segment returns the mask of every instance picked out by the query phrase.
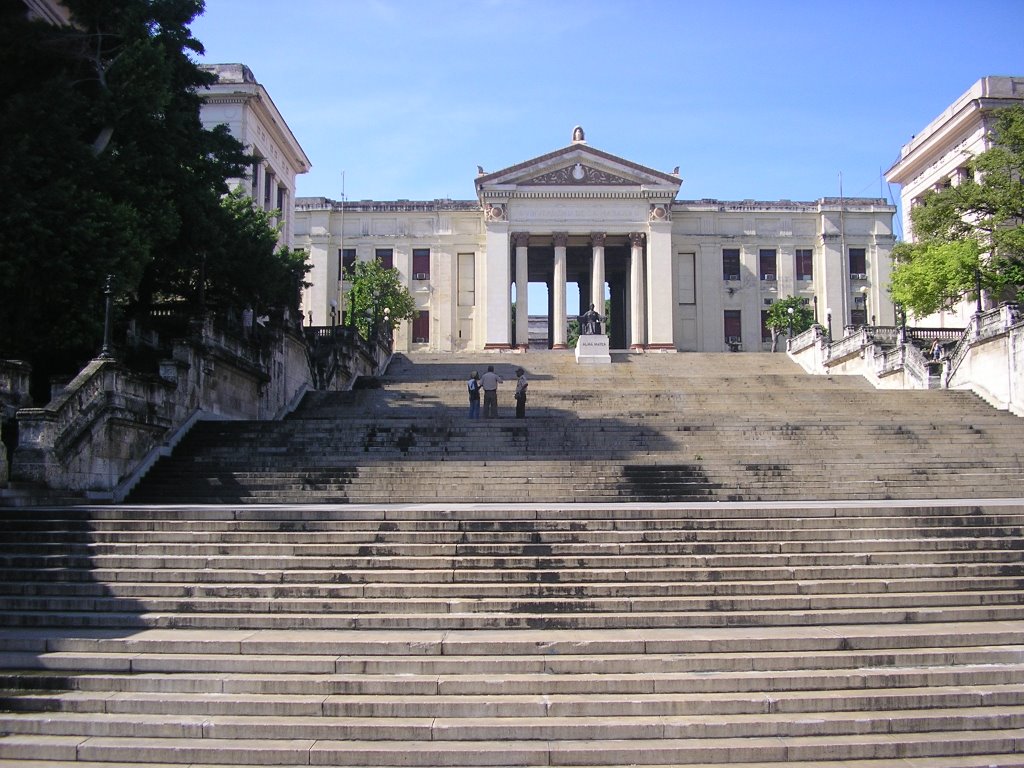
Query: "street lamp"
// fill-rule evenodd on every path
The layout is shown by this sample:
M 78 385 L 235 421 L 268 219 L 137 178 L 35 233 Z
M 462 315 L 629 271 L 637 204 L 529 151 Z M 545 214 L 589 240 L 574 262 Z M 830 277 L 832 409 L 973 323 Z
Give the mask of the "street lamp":
M 863 298 L 864 306 L 864 325 L 867 326 L 869 318 L 869 288 L 866 286 L 862 286 L 860 290 Z
M 827 322 L 827 327 L 829 342 L 831 342 L 832 338 L 832 312 L 830 308 L 826 308 L 825 310 Z
M 337 308 L 338 304 L 336 299 L 331 299 L 330 303 L 331 309 L 331 325 L 333 330 L 336 323 L 337 315 Z
M 106 280 L 104 293 L 105 297 L 104 329 L 103 340 L 100 356 L 101 359 L 114 359 L 112 336 L 113 296 L 113 274 L 108 274 Z
M 794 307 L 787 307 L 788 321 L 788 334 L 790 338 L 792 338 L 793 332 L 793 325 Z

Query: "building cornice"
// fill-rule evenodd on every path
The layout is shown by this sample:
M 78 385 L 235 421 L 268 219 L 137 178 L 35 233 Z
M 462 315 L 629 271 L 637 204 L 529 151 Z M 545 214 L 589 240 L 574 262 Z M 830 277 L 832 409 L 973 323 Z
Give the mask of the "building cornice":
M 213 104 L 246 104 L 252 109 L 261 123 L 272 136 L 272 140 L 283 149 L 296 174 L 306 173 L 311 169 L 312 164 L 265 88 L 255 80 L 250 70 L 243 65 L 206 65 L 202 68 L 218 76 L 218 81 L 200 90 L 200 96 L 207 102 Z M 240 73 L 237 80 L 233 77 L 224 77 L 225 73 L 233 76 L 236 72 Z

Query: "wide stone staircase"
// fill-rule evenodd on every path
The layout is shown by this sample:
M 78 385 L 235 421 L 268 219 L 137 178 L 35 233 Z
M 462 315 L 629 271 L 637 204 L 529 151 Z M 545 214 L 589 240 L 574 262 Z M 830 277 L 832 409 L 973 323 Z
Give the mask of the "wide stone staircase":
M 129 499 L 142 502 L 481 502 L 512 499 L 527 502 L 735 501 L 1005 497 L 1017 495 L 1024 486 L 1024 422 L 963 391 L 877 391 L 861 377 L 811 377 L 782 355 L 620 355 L 610 366 L 577 366 L 571 355 L 544 352 L 512 356 L 398 356 L 376 386 L 345 393 L 310 393 L 293 417 L 281 422 L 205 422 L 196 427 L 170 458 L 160 462 Z M 502 419 L 468 421 L 464 382 L 473 368 L 483 372 L 489 363 L 507 380 L 501 389 Z M 525 366 L 531 379 L 527 420 L 512 419 L 514 368 Z
M 647 765 L 1024 766 L 1024 506 L 1008 500 L 983 504 L 393 505 L 153 506 L 2 511 L 0 558 L 0 766 L 70 764 L 420 766 Z
M 252 766 L 722 766 L 818 768 L 1024 768 L 1024 507 L 1020 479 L 1020 423 L 959 392 L 876 392 L 859 379 L 805 377 L 780 357 L 748 355 L 630 357 L 599 370 L 574 369 L 559 354 L 514 357 L 397 359 L 378 385 L 345 395 L 313 395 L 286 423 L 205 425 L 122 506 L 0 508 L 0 767 Z M 505 377 L 502 419 L 469 423 L 462 380 L 491 361 Z M 520 363 L 532 374 L 526 421 L 511 419 L 511 370 Z

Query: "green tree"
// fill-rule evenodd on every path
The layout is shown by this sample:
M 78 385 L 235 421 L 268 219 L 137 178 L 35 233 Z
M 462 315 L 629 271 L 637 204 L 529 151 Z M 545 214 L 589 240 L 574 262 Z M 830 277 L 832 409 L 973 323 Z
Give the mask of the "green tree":
M 197 301 L 200 290 L 207 306 L 238 309 L 250 306 L 258 310 L 283 307 L 296 308 L 298 304 L 299 290 L 310 267 L 303 252 L 277 246 L 278 230 L 271 221 L 279 215 L 278 211 L 267 212 L 253 206 L 251 199 L 239 188 L 220 199 L 220 208 L 203 252 L 205 258 L 198 271 L 193 264 L 180 264 L 175 272 L 175 283 L 171 293 Z
M 997 296 L 1015 298 L 1024 284 L 1024 115 L 1024 105 L 999 110 L 990 134 L 991 148 L 970 159 L 959 183 L 926 193 L 910 214 L 916 242 L 897 244 L 893 251 L 894 264 L 890 288 L 893 299 L 919 317 L 952 307 L 965 298 L 977 298 L 980 289 Z
M 793 336 L 802 333 L 811 327 L 814 323 L 813 311 L 798 297 L 791 296 L 771 303 L 765 324 L 771 332 L 772 340 L 772 352 L 776 351 L 779 334 L 792 332 Z
M 0 223 L 0 356 L 28 359 L 39 377 L 73 370 L 98 351 L 102 335 L 105 275 L 115 274 L 115 287 L 124 310 L 142 313 L 157 298 L 197 299 L 199 284 L 183 277 L 208 272 L 214 297 L 253 292 L 244 288 L 253 275 L 232 267 L 230 259 L 250 250 L 250 244 L 241 244 L 253 235 L 252 223 L 231 214 L 222 203 L 229 179 L 243 176 L 251 160 L 225 128 L 204 131 L 200 119 L 200 88 L 213 80 L 191 58 L 203 49 L 187 27 L 203 7 L 202 0 L 65 0 L 75 25 L 61 28 L 27 20 L 22 1 L 0 0 L 0 86 L 5 94 L 0 106 L 0 171 L 8 186 Z
M 346 277 L 351 286 L 346 298 L 345 307 L 347 323 L 356 327 L 364 339 L 370 340 L 378 328 L 390 334 L 401 321 L 412 319 L 416 312 L 414 299 L 406 287 L 401 283 L 398 269 L 386 268 L 377 260 L 355 262 L 351 269 L 346 271 Z

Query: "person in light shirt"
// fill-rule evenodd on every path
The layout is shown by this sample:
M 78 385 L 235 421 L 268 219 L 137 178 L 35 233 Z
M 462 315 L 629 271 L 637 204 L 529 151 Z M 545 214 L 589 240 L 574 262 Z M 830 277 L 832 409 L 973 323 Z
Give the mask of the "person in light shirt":
M 503 383 L 503 379 L 499 375 L 495 373 L 493 365 L 489 365 L 487 371 L 481 378 L 481 385 L 484 393 L 483 397 L 484 419 L 497 418 L 497 391 L 499 383 Z

